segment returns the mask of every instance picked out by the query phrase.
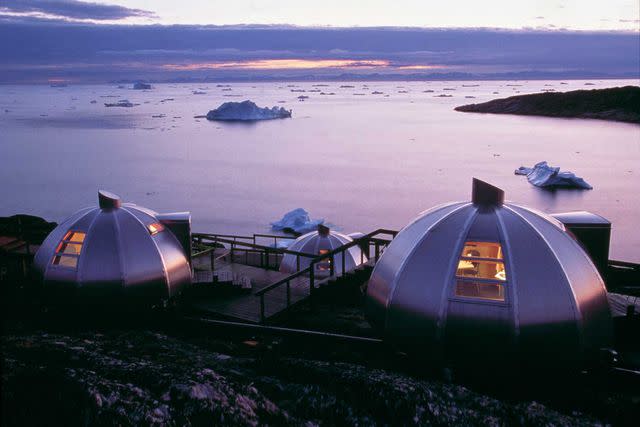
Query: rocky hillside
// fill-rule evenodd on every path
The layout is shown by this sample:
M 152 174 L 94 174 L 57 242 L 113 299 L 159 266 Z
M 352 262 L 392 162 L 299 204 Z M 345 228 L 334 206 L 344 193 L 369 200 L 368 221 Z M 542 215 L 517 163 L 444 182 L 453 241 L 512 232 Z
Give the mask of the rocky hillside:
M 602 425 L 597 416 L 584 414 L 575 410 L 555 410 L 533 400 L 517 399 L 500 400 L 462 386 L 351 362 L 323 360 L 282 353 L 278 349 L 279 343 L 258 338 L 235 342 L 216 339 L 200 340 L 178 338 L 158 331 L 54 332 L 9 333 L 2 337 L 2 426 L 34 425 L 299 425 Z M 632 419 L 629 404 L 607 403 L 609 415 Z
M 640 87 L 634 86 L 626 86 L 606 89 L 580 90 L 565 92 L 550 92 L 509 97 L 478 104 L 473 104 L 456 107 L 455 111 L 500 114 L 529 115 L 570 118 L 583 118 L 609 120 L 640 124 Z

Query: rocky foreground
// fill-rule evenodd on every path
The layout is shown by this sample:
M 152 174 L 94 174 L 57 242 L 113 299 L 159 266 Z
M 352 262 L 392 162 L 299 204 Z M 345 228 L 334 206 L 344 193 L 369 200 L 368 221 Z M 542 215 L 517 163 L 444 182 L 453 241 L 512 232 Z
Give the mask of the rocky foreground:
M 597 119 L 635 123 L 640 124 L 640 87 L 634 86 L 627 86 L 607 89 L 581 90 L 566 92 L 549 92 L 509 97 L 478 104 L 463 105 L 455 108 L 456 111 L 501 114 L 530 115 L 569 118 L 582 118 Z
M 241 341 L 179 338 L 159 332 L 136 330 L 130 331 L 55 333 L 38 332 L 5 334 L 2 338 L 2 425 L 251 425 L 602 425 L 597 417 L 572 410 L 557 411 L 532 400 L 499 400 L 461 386 L 354 363 L 320 360 L 279 351 L 280 341 L 255 339 Z M 611 414 L 620 412 L 613 403 Z

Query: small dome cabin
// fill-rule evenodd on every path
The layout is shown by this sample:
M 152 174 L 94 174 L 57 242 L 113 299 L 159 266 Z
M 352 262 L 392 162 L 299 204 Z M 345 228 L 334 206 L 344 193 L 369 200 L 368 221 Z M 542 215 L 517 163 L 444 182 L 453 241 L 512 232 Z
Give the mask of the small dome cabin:
M 287 249 L 291 251 L 303 253 L 310 255 L 323 255 L 353 241 L 352 237 L 330 230 L 327 226 L 319 225 L 317 230 L 303 235 L 297 238 Z M 283 256 L 279 269 L 282 273 L 292 273 L 309 268 L 312 258 L 303 256 L 298 256 L 288 253 Z M 358 245 L 347 249 L 345 253 L 345 271 L 349 271 L 354 269 L 359 265 L 367 261 L 367 257 Z M 338 273 L 342 273 L 342 257 L 341 255 L 317 264 L 314 273 L 315 275 L 324 276 L 329 276 L 331 269 L 331 263 L 334 262 L 334 271 Z
M 580 244 L 559 220 L 540 212 L 504 201 L 504 191 L 474 178 L 472 201 L 444 204 L 424 212 L 402 230 L 386 249 L 373 270 L 366 294 L 366 316 L 370 323 L 388 340 L 400 346 L 419 348 L 427 355 L 452 361 L 456 364 L 474 367 L 479 371 L 497 368 L 498 360 L 517 363 L 532 364 L 554 361 L 554 366 L 583 361 L 612 344 L 612 321 L 604 283 L 593 262 Z M 488 358 L 490 365 L 478 363 Z
M 72 303 L 79 299 L 101 303 L 106 300 L 154 305 L 175 296 L 191 283 L 190 248 L 190 213 L 159 214 L 151 210 L 129 203 L 121 203 L 120 197 L 104 191 L 99 191 L 99 206 L 83 208 L 65 220 L 49 234 L 36 254 L 34 261 L 34 271 L 42 285 L 45 296 L 57 302 Z

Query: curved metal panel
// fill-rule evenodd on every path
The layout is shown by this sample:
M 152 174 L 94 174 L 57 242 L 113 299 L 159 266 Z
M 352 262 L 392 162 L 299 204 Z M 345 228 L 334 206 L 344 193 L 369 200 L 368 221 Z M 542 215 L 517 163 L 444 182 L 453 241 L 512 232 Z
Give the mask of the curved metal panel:
M 446 290 L 452 266 L 452 255 L 456 254 L 459 239 L 466 231 L 466 226 L 477 209 L 472 205 L 464 204 L 435 222 L 422 239 L 412 250 L 397 277 L 397 281 L 391 293 L 387 307 L 385 333 L 401 340 L 419 337 L 419 342 L 434 344 L 438 339 L 441 313 L 446 310 L 441 304 L 447 304 L 446 297 L 443 301 L 443 294 Z
M 441 205 L 423 212 L 413 221 L 399 232 L 382 254 L 376 264 L 367 287 L 367 295 L 365 303 L 365 313 L 368 320 L 372 325 L 380 330 L 384 329 L 387 307 L 398 276 L 410 253 L 424 237 L 431 227 L 441 219 L 463 205 L 469 205 L 469 203 L 458 202 Z
M 168 287 L 164 265 L 159 248 L 154 242 L 144 221 L 152 223 L 153 219 L 144 214 L 129 207 L 119 209 L 115 212 L 120 230 L 120 248 L 123 265 L 123 281 L 128 295 L 134 296 L 147 295 L 151 297 L 158 296 L 168 296 Z M 164 234 L 165 231 L 157 234 Z
M 558 229 L 543 218 L 535 215 L 529 215 L 527 219 L 545 239 L 553 250 L 555 256 L 569 279 L 569 285 L 572 292 L 576 307 L 579 312 L 581 332 L 584 348 L 588 350 L 594 350 L 611 345 L 613 341 L 611 315 L 604 283 L 596 267 L 579 243 L 566 233 Z M 513 209 L 522 214 L 521 208 L 515 207 Z
M 102 210 L 95 218 L 87 232 L 78 264 L 78 276 L 79 294 L 83 296 L 116 296 L 122 294 L 123 280 L 123 268 L 119 254 L 120 250 L 118 238 L 119 234 L 115 219 L 115 210 Z
M 516 280 L 509 282 L 516 294 L 519 330 L 518 342 L 521 351 L 533 358 L 551 354 L 555 357 L 574 357 L 579 350 L 580 343 L 578 323 L 580 318 L 575 306 L 569 280 L 554 252 L 545 240 L 528 220 L 532 214 L 525 211 L 517 212 L 509 207 L 501 210 L 500 215 L 505 227 L 503 231 L 509 240 L 509 256 L 512 261 L 512 269 L 516 271 Z M 528 216 L 523 217 L 517 213 L 523 213 Z

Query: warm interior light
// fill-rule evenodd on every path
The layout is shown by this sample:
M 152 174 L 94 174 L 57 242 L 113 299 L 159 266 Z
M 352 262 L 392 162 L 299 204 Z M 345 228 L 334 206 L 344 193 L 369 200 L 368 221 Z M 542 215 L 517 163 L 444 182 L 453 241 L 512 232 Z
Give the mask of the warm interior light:
M 68 231 L 58 245 L 55 252 L 52 262 L 53 265 L 71 268 L 76 268 L 86 235 L 86 233 L 77 231 Z
M 152 223 L 147 227 L 151 235 L 155 235 L 160 232 L 164 230 L 164 226 L 160 223 Z
M 505 301 L 504 285 L 507 280 L 501 245 L 495 242 L 466 241 L 461 254 L 456 273 L 456 281 L 455 295 L 463 297 L 499 301 Z
M 318 270 L 329 270 L 331 265 L 331 258 L 326 258 L 321 262 L 317 264 L 318 268 Z M 318 253 L 320 254 L 318 255 L 324 255 L 329 253 L 330 251 L 327 249 L 320 249 Z

